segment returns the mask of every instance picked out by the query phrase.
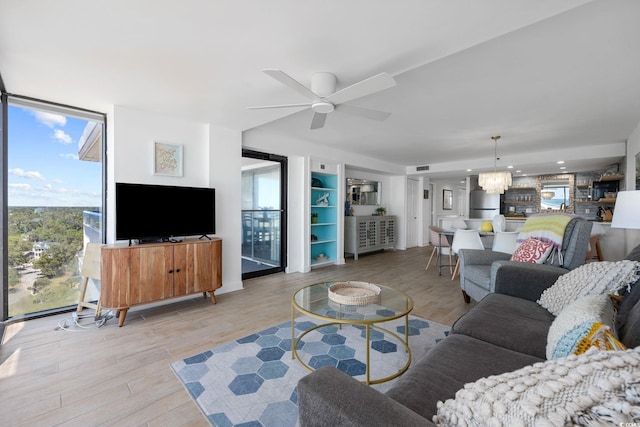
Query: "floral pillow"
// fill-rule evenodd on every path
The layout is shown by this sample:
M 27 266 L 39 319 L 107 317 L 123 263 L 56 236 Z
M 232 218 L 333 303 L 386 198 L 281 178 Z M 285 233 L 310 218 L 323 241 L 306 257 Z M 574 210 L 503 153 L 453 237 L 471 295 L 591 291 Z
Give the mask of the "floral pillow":
M 544 242 L 540 240 L 532 238 L 528 238 L 521 243 L 516 249 L 510 259 L 511 261 L 526 262 L 540 264 L 544 263 L 553 248 L 553 244 L 549 242 Z

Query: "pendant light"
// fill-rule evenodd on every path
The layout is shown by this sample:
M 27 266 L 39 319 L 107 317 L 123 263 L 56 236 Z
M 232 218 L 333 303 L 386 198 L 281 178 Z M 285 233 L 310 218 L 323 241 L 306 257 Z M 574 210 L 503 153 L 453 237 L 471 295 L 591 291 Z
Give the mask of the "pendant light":
M 544 199 L 551 199 L 555 196 L 555 192 L 553 191 L 541 191 L 541 197 Z
M 478 181 L 479 185 L 489 194 L 504 194 L 504 192 L 512 183 L 512 175 L 508 172 L 497 172 L 497 142 L 500 136 L 492 136 L 491 138 L 494 142 L 494 172 L 490 172 L 480 173 Z

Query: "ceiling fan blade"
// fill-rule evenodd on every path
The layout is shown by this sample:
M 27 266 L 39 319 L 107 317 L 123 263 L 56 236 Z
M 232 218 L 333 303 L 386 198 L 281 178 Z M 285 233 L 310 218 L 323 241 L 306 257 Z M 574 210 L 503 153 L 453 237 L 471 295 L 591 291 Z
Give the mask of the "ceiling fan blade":
M 339 112 L 343 112 L 354 115 L 378 121 L 383 121 L 387 119 L 392 113 L 388 112 L 350 105 L 344 104 L 340 104 L 335 107 Z
M 395 79 L 390 75 L 386 73 L 381 73 L 347 87 L 342 89 L 327 97 L 326 100 L 334 104 L 339 104 L 362 97 L 380 91 L 390 88 L 396 85 Z
M 323 127 L 325 123 L 327 115 L 326 113 L 320 113 L 314 112 L 314 114 L 312 118 L 310 129 L 318 129 Z
M 320 97 L 319 97 L 308 88 L 297 81 L 287 74 L 280 70 L 272 69 L 266 69 L 262 72 L 277 80 L 288 87 L 296 91 L 307 98 L 308 98 L 316 102 L 322 101 Z
M 304 107 L 309 107 L 313 104 L 284 104 L 282 105 L 278 105 L 258 106 L 254 106 L 246 107 L 249 109 L 266 109 L 283 108 Z

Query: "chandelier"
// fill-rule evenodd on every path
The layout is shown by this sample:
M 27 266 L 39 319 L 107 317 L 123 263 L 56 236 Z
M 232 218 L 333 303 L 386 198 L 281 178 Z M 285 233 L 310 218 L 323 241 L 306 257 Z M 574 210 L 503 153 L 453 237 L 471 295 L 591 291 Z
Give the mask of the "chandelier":
M 512 183 L 512 175 L 508 172 L 497 172 L 497 141 L 501 136 L 492 136 L 491 139 L 494 140 L 494 172 L 490 172 L 480 173 L 478 181 L 479 185 L 489 194 L 504 194 L 504 192 Z

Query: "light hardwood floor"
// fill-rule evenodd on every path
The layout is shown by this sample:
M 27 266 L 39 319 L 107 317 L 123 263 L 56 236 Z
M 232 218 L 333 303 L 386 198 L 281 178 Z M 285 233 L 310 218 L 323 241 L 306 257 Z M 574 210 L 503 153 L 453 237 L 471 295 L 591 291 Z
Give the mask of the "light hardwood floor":
M 314 269 L 309 273 L 278 274 L 244 281 L 244 290 L 218 295 L 216 305 L 200 297 L 149 309 L 130 309 L 124 327 L 118 328 L 116 319 L 111 319 L 103 327 L 85 332 L 70 332 L 58 329 L 58 322 L 71 318 L 69 314 L 60 315 L 7 325 L 0 352 L 0 426 L 208 426 L 207 422 L 171 370 L 170 363 L 278 323 L 290 320 L 290 297 L 295 290 L 308 284 L 334 280 L 361 280 L 388 285 L 404 291 L 414 299 L 415 307 L 412 314 L 449 325 L 474 305 L 463 302 L 458 279 L 451 281 L 447 269 L 439 277 L 435 265 L 424 271 L 431 247 L 364 255 L 357 261 L 348 258 L 346 265 Z

